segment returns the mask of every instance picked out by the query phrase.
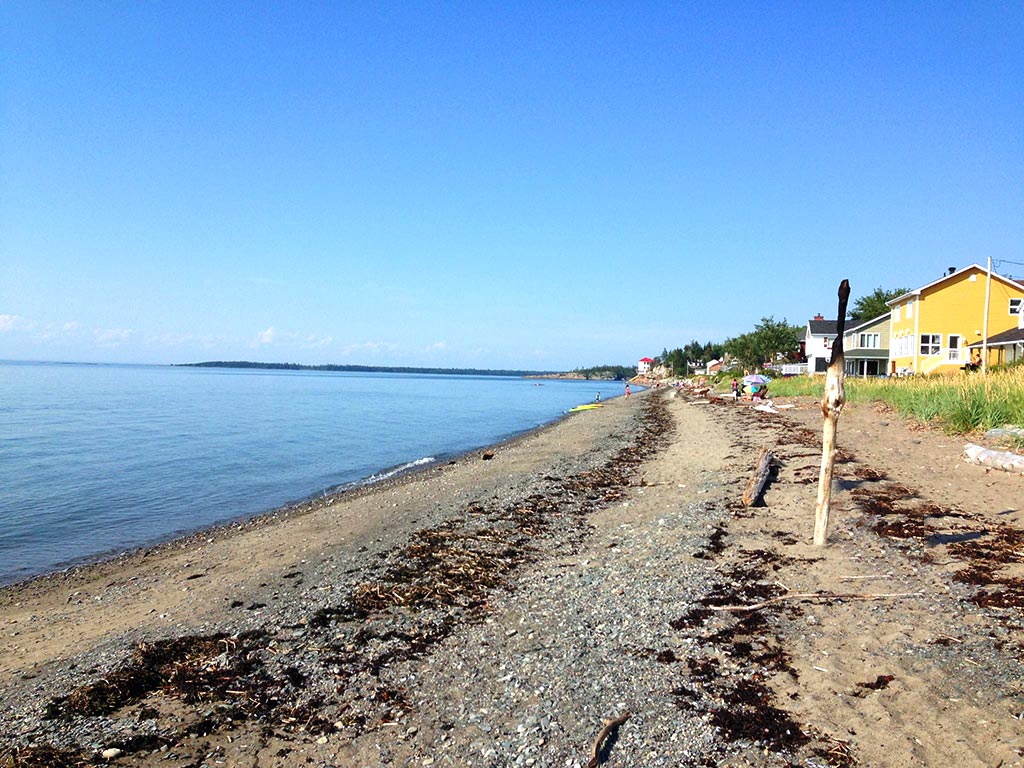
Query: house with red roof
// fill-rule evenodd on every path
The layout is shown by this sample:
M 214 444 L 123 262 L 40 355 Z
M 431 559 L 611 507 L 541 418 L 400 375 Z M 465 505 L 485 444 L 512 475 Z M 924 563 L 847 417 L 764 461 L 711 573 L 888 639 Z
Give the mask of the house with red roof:
M 654 360 L 648 357 L 643 357 L 638 361 L 637 370 L 638 375 L 646 375 L 650 373 Z

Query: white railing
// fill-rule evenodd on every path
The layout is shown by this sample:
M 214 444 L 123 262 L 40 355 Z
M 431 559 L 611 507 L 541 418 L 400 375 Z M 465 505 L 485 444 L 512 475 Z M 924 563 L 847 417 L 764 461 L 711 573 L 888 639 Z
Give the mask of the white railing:
M 781 374 L 784 376 L 799 375 L 803 375 L 807 373 L 807 369 L 808 367 L 806 363 L 795 363 L 793 364 L 785 364 L 781 366 Z
M 962 360 L 961 351 L 960 349 L 954 349 L 948 349 L 948 360 L 952 362 L 958 362 Z

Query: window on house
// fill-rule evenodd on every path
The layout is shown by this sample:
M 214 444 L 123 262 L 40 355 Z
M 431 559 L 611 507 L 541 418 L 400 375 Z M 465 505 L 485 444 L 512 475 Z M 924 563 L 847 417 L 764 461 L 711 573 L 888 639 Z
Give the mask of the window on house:
M 859 348 L 866 349 L 875 349 L 879 348 L 879 334 L 875 333 L 859 333 L 858 344 Z
M 901 306 L 897 305 L 893 307 L 892 314 L 892 320 L 897 323 L 900 319 L 900 307 Z
M 904 335 L 905 336 L 900 336 L 895 339 L 895 355 L 898 357 L 908 357 L 912 355 L 912 340 L 910 336 Z
M 1009 315 L 1018 315 L 1022 314 L 1022 307 L 1024 307 L 1024 299 L 1020 298 L 1011 298 L 1009 301 Z
M 909 319 L 913 317 L 914 305 L 913 300 L 909 300 L 906 305 L 906 317 Z
M 939 353 L 941 346 L 941 334 L 922 334 L 920 338 L 920 355 L 935 355 Z

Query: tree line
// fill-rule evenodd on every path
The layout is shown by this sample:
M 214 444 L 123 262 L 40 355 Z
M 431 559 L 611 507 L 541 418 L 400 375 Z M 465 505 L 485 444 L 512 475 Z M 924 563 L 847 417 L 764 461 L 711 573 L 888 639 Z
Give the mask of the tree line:
M 800 358 L 799 344 L 805 326 L 789 324 L 785 318 L 778 322 L 771 316 L 761 318 L 752 331 L 729 338 L 721 343 L 707 342 L 703 344 L 695 340 L 680 348 L 670 350 L 666 348 L 655 362 L 669 367 L 675 375 L 686 375 L 714 360 L 728 356 L 738 367 L 753 370 L 768 364 L 791 362 L 798 362 Z M 851 323 L 862 322 L 876 318 L 889 312 L 887 302 L 908 292 L 905 288 L 886 290 L 880 287 L 869 294 L 855 300 L 847 316 Z
M 636 374 L 636 368 L 632 366 L 612 365 L 601 365 L 584 368 L 577 368 L 572 373 L 582 378 L 590 380 L 617 380 L 628 379 Z
M 364 365 L 305 365 L 293 363 L 272 363 L 245 361 L 209 361 L 205 362 L 178 364 L 182 367 L 206 367 L 240 369 L 253 369 L 307 371 L 340 372 L 419 374 L 444 375 L 510 376 L 514 377 L 548 375 L 555 373 L 551 371 L 539 371 L 495 369 L 449 368 L 368 366 Z

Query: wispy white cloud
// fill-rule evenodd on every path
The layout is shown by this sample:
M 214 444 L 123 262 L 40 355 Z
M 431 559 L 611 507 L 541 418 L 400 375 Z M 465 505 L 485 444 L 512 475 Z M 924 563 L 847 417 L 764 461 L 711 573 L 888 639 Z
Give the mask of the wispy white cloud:
M 48 341 L 61 338 L 73 337 L 77 332 L 80 326 L 78 322 L 67 322 L 63 323 L 48 323 L 40 328 L 34 333 L 33 338 L 37 341 Z
M 197 345 L 205 349 L 209 349 L 229 343 L 230 339 L 222 336 L 186 333 L 165 332 L 160 334 L 152 335 L 146 339 L 146 343 L 151 346 L 161 346 L 176 347 L 192 345 Z
M 330 345 L 333 341 L 333 337 L 329 336 L 320 337 L 310 334 L 305 341 L 305 346 L 312 348 L 322 348 Z
M 130 329 L 93 329 L 92 333 L 97 344 L 108 346 L 116 346 L 128 340 L 135 332 Z
M 429 345 L 425 348 L 425 352 L 430 353 L 445 351 L 447 348 L 447 343 L 443 341 L 439 341 Z
M 282 331 L 272 326 L 257 334 L 252 346 L 261 346 L 275 344 L 282 344 L 296 346 L 303 348 L 323 348 L 333 343 L 333 336 L 320 336 L 316 334 L 303 334 L 291 331 Z
M 370 341 L 346 345 L 341 352 L 346 355 L 363 352 L 370 352 L 393 351 L 398 348 L 398 344 L 384 342 Z
M 0 332 L 27 331 L 31 331 L 36 328 L 37 323 L 23 316 L 12 314 L 0 314 Z

